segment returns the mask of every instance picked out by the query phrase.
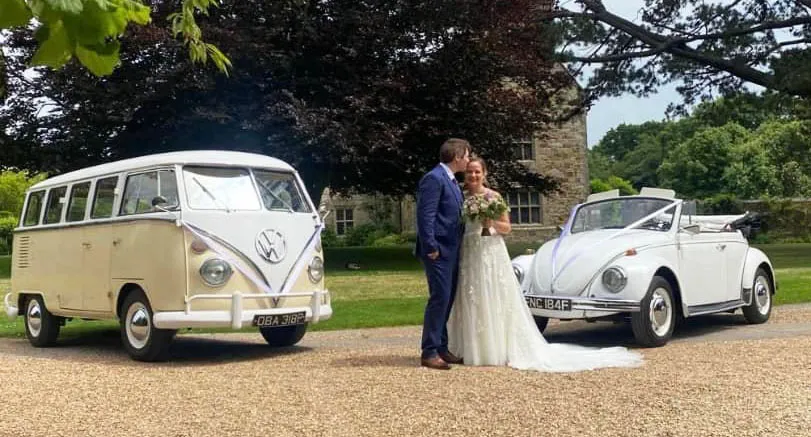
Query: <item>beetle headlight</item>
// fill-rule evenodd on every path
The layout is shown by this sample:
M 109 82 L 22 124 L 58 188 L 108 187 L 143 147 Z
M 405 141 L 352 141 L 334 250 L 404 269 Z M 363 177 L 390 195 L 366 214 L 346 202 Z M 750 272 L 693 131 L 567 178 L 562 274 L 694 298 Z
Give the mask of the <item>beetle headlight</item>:
M 312 260 L 308 268 L 308 275 L 312 283 L 317 283 L 321 281 L 323 277 L 324 271 L 323 261 L 320 257 L 316 256 Z
M 523 282 L 524 273 L 522 268 L 516 265 L 513 265 L 513 271 L 519 283 Z
M 230 265 L 224 260 L 217 258 L 212 258 L 205 261 L 200 268 L 199 272 L 202 279 L 208 286 L 220 286 L 229 280 L 233 272 L 233 271 Z
M 602 281 L 607 290 L 613 293 L 618 293 L 627 285 L 627 276 L 623 269 L 616 267 L 610 267 L 603 272 L 602 277 Z

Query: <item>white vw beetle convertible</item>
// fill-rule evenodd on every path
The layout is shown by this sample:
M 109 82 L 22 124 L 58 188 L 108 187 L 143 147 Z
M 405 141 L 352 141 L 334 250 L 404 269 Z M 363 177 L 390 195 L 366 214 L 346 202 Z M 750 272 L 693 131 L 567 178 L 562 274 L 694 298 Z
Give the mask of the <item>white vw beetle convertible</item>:
M 733 312 L 740 307 L 748 323 L 762 323 L 768 320 L 776 284 L 771 262 L 763 252 L 749 246 L 744 234 L 749 215 L 727 216 L 699 216 L 694 214 L 695 204 L 675 198 L 675 191 L 644 187 L 639 195 L 619 196 L 618 190 L 592 194 L 585 203 L 574 208 L 559 237 L 542 245 L 535 254 L 519 256 L 513 259 L 514 270 L 539 329 L 543 332 L 549 319 L 630 320 L 635 339 L 642 345 L 652 347 L 664 345 L 670 339 L 677 320 L 716 312 Z

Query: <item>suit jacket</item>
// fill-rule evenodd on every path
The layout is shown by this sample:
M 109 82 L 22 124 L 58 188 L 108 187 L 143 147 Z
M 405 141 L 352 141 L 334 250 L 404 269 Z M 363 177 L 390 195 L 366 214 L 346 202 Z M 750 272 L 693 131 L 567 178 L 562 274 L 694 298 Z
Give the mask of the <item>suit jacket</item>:
M 417 234 L 416 255 L 424 258 L 427 254 L 439 250 L 441 258 L 449 256 L 457 250 L 459 245 L 461 225 L 462 194 L 455 181 L 451 181 L 446 171 L 441 165 L 437 165 L 420 180 L 417 196 Z

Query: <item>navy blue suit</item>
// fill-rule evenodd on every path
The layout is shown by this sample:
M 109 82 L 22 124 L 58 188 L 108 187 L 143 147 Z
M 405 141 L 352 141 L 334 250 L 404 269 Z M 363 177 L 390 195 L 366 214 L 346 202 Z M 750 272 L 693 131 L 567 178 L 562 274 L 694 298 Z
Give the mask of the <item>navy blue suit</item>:
M 463 198 L 459 187 L 442 166 L 438 165 L 420 180 L 417 196 L 417 234 L 416 254 L 423 262 L 429 286 L 429 298 L 425 310 L 422 340 L 422 358 L 428 358 L 440 353 L 446 353 L 448 345 L 447 322 L 455 295 L 459 256 L 462 230 L 461 213 Z M 437 250 L 440 256 L 435 260 L 430 259 L 427 255 Z

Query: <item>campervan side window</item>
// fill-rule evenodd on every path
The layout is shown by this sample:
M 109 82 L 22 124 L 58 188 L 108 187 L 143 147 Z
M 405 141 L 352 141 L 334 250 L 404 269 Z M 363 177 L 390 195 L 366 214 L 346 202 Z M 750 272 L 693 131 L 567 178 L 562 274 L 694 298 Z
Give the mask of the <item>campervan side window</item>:
M 95 219 L 106 218 L 110 218 L 112 215 L 115 198 L 115 189 L 117 184 L 118 176 L 97 180 L 92 210 L 91 213 L 91 218 Z
M 66 221 L 71 222 L 81 221 L 84 220 L 86 208 L 90 190 L 90 182 L 83 183 L 72 185 Z
M 67 189 L 66 185 L 61 187 L 53 188 L 49 190 L 46 211 L 43 224 L 51 224 L 60 222 L 65 200 L 64 198 L 66 194 Z
M 34 226 L 38 224 L 42 208 L 45 191 L 41 191 L 33 192 L 29 195 L 25 215 L 23 221 L 23 226 Z
M 160 170 L 132 175 L 128 176 L 121 208 L 120 215 L 127 215 L 147 213 L 156 211 L 152 205 L 152 200 L 157 196 L 162 196 L 168 201 L 164 208 L 169 208 L 176 207 L 178 203 L 177 185 L 174 171 L 170 170 Z

